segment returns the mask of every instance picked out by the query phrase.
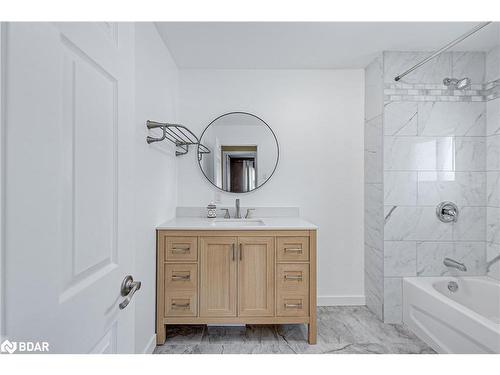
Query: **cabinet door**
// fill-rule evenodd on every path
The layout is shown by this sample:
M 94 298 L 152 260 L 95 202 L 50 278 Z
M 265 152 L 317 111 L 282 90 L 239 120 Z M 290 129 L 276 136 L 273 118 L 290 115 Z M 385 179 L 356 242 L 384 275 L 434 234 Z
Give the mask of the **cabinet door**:
M 239 316 L 274 316 L 274 237 L 238 237 L 239 253 L 239 261 L 238 296 Z
M 200 293 L 200 317 L 221 317 L 236 316 L 237 286 L 237 260 L 236 237 L 200 237 L 201 272 Z

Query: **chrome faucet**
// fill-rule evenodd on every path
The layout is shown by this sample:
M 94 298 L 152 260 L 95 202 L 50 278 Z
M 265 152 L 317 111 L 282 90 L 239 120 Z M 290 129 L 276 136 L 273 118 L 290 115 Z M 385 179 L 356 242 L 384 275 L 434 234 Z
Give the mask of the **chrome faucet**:
M 486 263 L 486 272 L 487 274 L 490 270 L 491 266 L 495 263 L 500 260 L 500 254 L 498 255 Z
M 240 219 L 241 219 L 240 204 L 240 199 L 236 199 L 235 204 L 235 218 Z
M 453 259 L 447 257 L 443 259 L 443 264 L 448 267 L 457 269 L 463 272 L 466 272 L 467 270 L 467 266 L 466 268 L 465 264 L 459 262 Z

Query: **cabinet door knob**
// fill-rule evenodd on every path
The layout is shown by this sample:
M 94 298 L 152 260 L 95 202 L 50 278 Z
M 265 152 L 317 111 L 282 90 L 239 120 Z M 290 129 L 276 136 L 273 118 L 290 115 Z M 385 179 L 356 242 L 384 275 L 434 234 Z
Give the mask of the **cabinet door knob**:
M 240 247 L 239 252 L 239 258 L 241 262 L 243 259 L 243 244 L 241 243 L 240 242 L 239 249 Z

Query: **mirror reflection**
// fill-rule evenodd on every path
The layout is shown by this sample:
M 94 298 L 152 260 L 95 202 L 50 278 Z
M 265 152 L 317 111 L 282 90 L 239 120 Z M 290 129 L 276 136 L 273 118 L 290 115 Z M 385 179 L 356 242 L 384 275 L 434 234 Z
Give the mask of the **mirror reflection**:
M 201 136 L 200 143 L 209 149 L 210 153 L 203 153 L 198 150 L 198 157 L 200 168 L 207 179 L 214 185 L 220 189 L 228 192 L 239 193 L 249 192 L 258 188 L 268 181 L 277 166 L 279 151 L 277 140 L 273 131 L 263 120 L 253 114 L 242 112 L 231 112 L 217 118 L 210 123 Z

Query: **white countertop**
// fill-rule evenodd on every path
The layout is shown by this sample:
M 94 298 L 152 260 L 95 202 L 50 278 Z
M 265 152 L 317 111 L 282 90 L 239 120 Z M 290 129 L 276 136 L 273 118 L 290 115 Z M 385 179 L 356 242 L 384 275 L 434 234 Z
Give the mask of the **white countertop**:
M 162 230 L 247 230 L 316 230 L 317 226 L 299 217 L 276 217 L 262 218 L 240 219 L 223 219 L 221 218 L 213 219 L 194 217 L 178 217 L 157 226 L 157 229 Z

